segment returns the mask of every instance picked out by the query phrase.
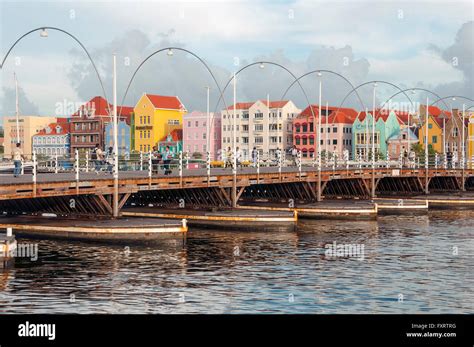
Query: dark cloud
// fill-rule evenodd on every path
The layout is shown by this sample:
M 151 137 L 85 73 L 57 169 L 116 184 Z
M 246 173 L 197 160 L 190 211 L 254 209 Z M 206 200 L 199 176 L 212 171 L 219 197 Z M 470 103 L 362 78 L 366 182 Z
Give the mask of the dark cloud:
M 171 58 L 165 52 L 155 55 L 144 64 L 137 74 L 132 84 L 125 103 L 133 106 L 143 92 L 171 95 L 178 95 L 189 110 L 204 110 L 206 106 L 205 85 L 212 87 L 211 110 L 215 107 L 219 96 L 213 80 L 207 70 L 195 57 L 176 50 Z M 131 31 L 98 50 L 91 52 L 100 72 L 111 71 L 111 52 L 116 52 L 118 56 L 118 87 L 120 100 L 133 73 L 143 59 L 157 49 L 170 46 L 185 47 L 182 43 L 172 41 L 172 32 L 158 36 L 159 43 L 153 43 L 147 35 L 139 31 Z M 277 63 L 289 69 L 296 77 L 315 69 L 327 69 L 343 74 L 356 85 L 367 78 L 369 65 L 366 59 L 354 60 L 351 46 L 338 49 L 330 47 L 315 49 L 304 62 L 296 62 L 287 57 L 283 50 L 276 51 L 267 56 L 256 57 L 255 62 L 268 61 Z M 238 76 L 238 101 L 265 98 L 269 92 L 271 99 L 279 99 L 295 79 L 281 67 L 270 65 L 261 70 L 258 64 L 241 72 Z M 75 63 L 68 75 L 80 98 L 87 99 L 101 92 L 95 73 L 81 51 L 74 50 Z M 337 105 L 352 88 L 340 78 L 332 74 L 325 74 L 323 78 L 324 83 L 323 100 Z M 312 103 L 317 102 L 318 91 L 317 84 L 317 76 L 314 74 L 302 79 L 301 83 Z M 210 64 L 209 66 L 222 89 L 230 79 L 232 72 L 221 67 Z M 286 97 L 292 99 L 300 107 L 304 108 L 307 104 L 306 99 L 298 85 L 294 85 L 289 91 Z M 111 74 L 102 73 L 107 94 L 111 89 Z M 232 103 L 232 84 L 225 91 L 225 99 L 228 106 Z M 353 97 L 348 99 L 347 105 L 361 107 Z M 236 70 L 240 69 L 250 62 L 242 60 Z M 224 106 L 221 102 L 218 109 Z M 131 63 L 127 67 L 126 62 Z
M 433 50 L 439 54 L 445 61 L 453 65 L 453 67 L 463 73 L 463 81 L 459 82 L 446 83 L 436 86 L 435 91 L 442 96 L 457 95 L 466 96 L 474 100 L 474 21 L 469 21 L 461 26 L 457 33 L 452 45 L 444 49 L 432 45 Z M 462 103 L 461 99 L 457 102 Z
M 16 97 L 14 88 L 3 87 L 3 96 L 0 100 L 0 115 L 15 115 L 16 111 Z M 40 115 L 39 110 L 37 106 L 32 102 L 28 98 L 24 90 L 20 87 L 18 88 L 19 110 L 20 114 L 25 115 Z

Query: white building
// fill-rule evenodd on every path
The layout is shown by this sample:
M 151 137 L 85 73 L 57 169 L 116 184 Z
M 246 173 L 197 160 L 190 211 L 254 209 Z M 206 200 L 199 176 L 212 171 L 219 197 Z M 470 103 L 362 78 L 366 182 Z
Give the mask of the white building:
M 274 159 L 277 148 L 283 151 L 292 147 L 293 143 L 292 130 L 292 120 L 301 112 L 292 101 L 270 101 L 269 106 L 267 100 L 258 100 L 254 102 L 236 103 L 236 109 L 235 128 L 236 145 L 241 151 L 243 158 L 249 158 L 254 147 L 258 149 L 263 157 L 267 156 Z M 234 120 L 233 116 L 234 106 L 232 105 L 227 108 L 229 109 L 221 111 L 222 123 L 222 149 L 233 148 L 234 126 Z

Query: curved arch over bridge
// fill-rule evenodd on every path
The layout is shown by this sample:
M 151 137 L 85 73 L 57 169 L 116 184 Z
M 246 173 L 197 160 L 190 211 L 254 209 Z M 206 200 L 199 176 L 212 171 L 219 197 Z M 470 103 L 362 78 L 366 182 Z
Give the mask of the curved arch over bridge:
M 6 60 L 12 51 L 15 46 L 24 38 L 32 33 L 40 30 L 44 31 L 45 30 L 51 30 L 60 32 L 65 34 L 70 37 L 79 44 L 84 51 L 88 57 L 95 71 L 101 87 L 104 98 L 107 100 L 107 94 L 104 87 L 103 82 L 101 78 L 97 68 L 89 52 L 83 44 L 77 37 L 65 30 L 57 27 L 44 26 L 37 28 L 33 29 L 27 32 L 18 38 L 9 49 L 0 64 L 0 70 L 2 70 Z M 109 112 L 111 112 L 109 105 L 107 105 Z

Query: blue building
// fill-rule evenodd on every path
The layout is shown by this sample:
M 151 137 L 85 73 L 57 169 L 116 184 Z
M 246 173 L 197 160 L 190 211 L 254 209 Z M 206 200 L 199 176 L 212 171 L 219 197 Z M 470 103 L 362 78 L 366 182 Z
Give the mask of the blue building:
M 57 123 L 51 123 L 36 134 L 32 136 L 32 150 L 38 155 L 48 158 L 55 158 L 56 156 L 60 158 L 69 156 L 70 150 L 70 124 L 65 119 L 59 118 Z
M 119 156 L 127 156 L 130 154 L 131 146 L 131 127 L 124 121 L 118 121 L 118 152 Z M 114 147 L 113 134 L 113 122 L 106 123 L 105 132 L 105 150 L 109 147 Z

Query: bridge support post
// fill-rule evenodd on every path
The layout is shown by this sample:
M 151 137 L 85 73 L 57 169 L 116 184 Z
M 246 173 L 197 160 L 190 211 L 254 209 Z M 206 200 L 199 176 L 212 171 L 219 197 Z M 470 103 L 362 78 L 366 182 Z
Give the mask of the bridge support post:
M 322 179 L 321 174 L 321 156 L 319 152 L 318 154 L 318 174 L 317 191 L 317 201 L 320 202 L 321 200 L 322 193 L 321 180 Z M 319 142 L 319 139 L 318 140 Z

